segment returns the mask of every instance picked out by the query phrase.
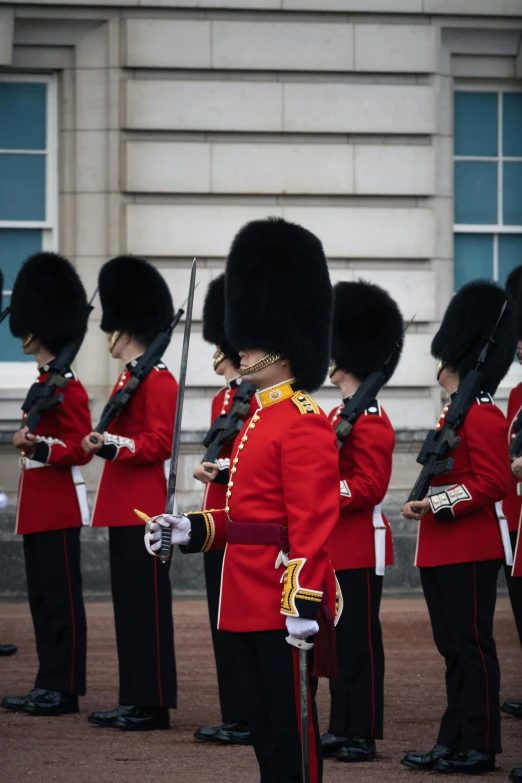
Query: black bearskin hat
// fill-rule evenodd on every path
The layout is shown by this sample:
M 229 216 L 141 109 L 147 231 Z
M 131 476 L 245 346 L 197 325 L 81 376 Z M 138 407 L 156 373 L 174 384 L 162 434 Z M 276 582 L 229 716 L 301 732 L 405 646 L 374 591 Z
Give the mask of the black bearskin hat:
M 506 298 L 508 304 L 494 337 L 495 342 L 490 350 L 485 363 L 480 370 L 484 374 L 483 391 L 494 394 L 500 382 L 507 372 L 513 360 L 517 341 L 516 332 L 516 307 L 511 297 L 498 284 L 488 280 L 475 280 L 465 285 L 454 295 L 447 308 L 438 332 L 433 339 L 431 349 L 432 355 L 457 372 L 462 380 L 468 371 L 475 368 L 480 353 L 492 333 Z
M 522 264 L 511 271 L 506 282 L 506 289 L 516 303 L 517 336 L 519 340 L 522 340 Z
M 10 328 L 13 336 L 20 338 L 32 334 L 50 351 L 56 354 L 68 343 L 80 339 L 85 335 L 89 311 L 85 289 L 76 271 L 68 260 L 56 253 L 43 252 L 34 255 L 27 259 L 22 266 L 14 284 L 11 299 Z
M 208 287 L 203 309 L 203 337 L 205 341 L 219 347 L 226 357 L 231 360 L 235 368 L 238 369 L 240 365 L 240 358 L 238 353 L 234 349 L 228 340 L 225 331 L 225 277 L 224 273 L 212 280 Z
M 234 239 L 229 253 L 225 279 L 226 307 L 226 333 L 235 350 L 256 349 L 280 353 L 290 361 L 297 385 L 302 390 L 311 392 L 321 386 L 327 373 L 330 357 L 330 338 L 333 298 L 327 263 L 321 243 L 317 237 L 305 228 L 276 217 L 253 221 L 242 227 Z
M 404 327 L 402 315 L 396 302 L 386 291 L 377 285 L 361 280 L 355 282 L 340 282 L 334 288 L 334 311 L 332 335 L 332 358 L 338 368 L 351 373 L 362 381 L 372 372 L 380 369 L 391 353 L 396 343 L 400 340 L 400 348 L 386 369 L 386 382 L 391 378 L 399 362 L 403 341 L 402 334 Z
M 165 280 L 156 268 L 144 259 L 132 256 L 118 256 L 105 263 L 100 270 L 98 282 L 100 298 L 103 312 L 101 327 L 104 332 L 125 331 L 146 345 L 150 344 L 156 335 L 168 327 L 173 318 L 174 310 L 172 296 Z

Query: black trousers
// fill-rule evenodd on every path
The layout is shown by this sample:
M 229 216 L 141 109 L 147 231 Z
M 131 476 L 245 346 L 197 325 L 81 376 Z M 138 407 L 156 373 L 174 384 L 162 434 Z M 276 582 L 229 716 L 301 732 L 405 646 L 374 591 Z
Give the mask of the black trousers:
M 384 681 L 385 662 L 381 626 L 379 616 L 384 577 L 375 575 L 375 568 L 344 570 L 336 572 L 343 597 L 343 611 L 336 627 L 338 658 L 338 676 L 330 680 L 331 702 L 329 732 L 344 737 L 359 736 L 378 739 L 383 737 Z
M 231 639 L 231 634 L 217 629 L 222 569 L 224 554 L 224 550 L 205 552 L 204 557 L 204 567 L 209 617 L 216 665 L 220 706 L 223 723 L 233 723 L 246 720 L 242 696 L 242 690 L 238 683 L 238 664 L 235 653 L 236 647 Z
M 500 672 L 493 632 L 493 622 L 496 600 L 497 582 L 501 561 L 482 561 L 420 569 L 421 580 L 430 616 L 436 646 L 446 663 L 447 708 L 442 718 L 438 742 L 452 748 L 469 748 L 482 752 L 501 753 L 500 726 Z
M 260 783 L 302 783 L 301 757 L 298 656 L 298 651 L 285 641 L 288 634 L 285 630 L 230 634 L 239 666 L 239 671 L 246 698 L 247 717 L 260 770 Z M 309 704 L 310 724 L 310 783 L 319 783 L 322 779 L 322 759 L 315 701 L 317 681 L 311 679 Z
M 82 591 L 82 580 L 80 566 L 80 527 L 62 530 L 24 534 L 23 539 L 29 602 L 33 621 L 39 665 L 34 687 L 84 696 L 86 688 L 86 619 Z
M 110 527 L 109 536 L 111 582 L 114 610 L 120 681 L 119 704 L 175 708 L 177 699 L 171 588 L 169 574 L 170 561 L 164 564 L 156 557 L 152 557 L 146 552 L 143 541 L 143 526 Z
M 522 646 L 522 577 L 511 577 L 512 568 L 504 564 L 504 567 L 509 594 L 511 604 L 517 628 L 521 646 Z M 517 544 L 517 531 L 509 533 L 514 554 Z

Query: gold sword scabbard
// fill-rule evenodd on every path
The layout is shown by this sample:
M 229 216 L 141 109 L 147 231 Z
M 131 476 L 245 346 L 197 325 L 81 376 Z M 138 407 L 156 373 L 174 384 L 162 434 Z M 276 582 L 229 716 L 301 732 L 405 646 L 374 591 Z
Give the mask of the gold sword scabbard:
M 171 545 L 171 532 L 170 528 L 162 528 L 162 545 L 160 551 L 165 552 L 167 551 L 167 536 L 168 538 L 168 554 L 160 554 L 159 556 L 162 563 L 166 562 L 170 559 Z M 147 532 L 151 533 L 151 524 L 153 519 L 143 512 L 137 509 L 134 509 L 134 513 L 146 524 Z

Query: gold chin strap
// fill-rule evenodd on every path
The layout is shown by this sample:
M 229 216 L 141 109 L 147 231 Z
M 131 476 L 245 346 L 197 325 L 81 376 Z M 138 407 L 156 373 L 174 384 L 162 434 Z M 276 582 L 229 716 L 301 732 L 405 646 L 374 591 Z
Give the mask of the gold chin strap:
M 116 330 L 112 333 L 111 338 L 109 344 L 109 352 L 113 352 L 112 351 L 116 343 L 120 337 L 122 333 L 122 331 L 120 330 Z
M 35 338 L 34 339 L 34 335 L 31 333 L 29 333 L 29 334 L 23 343 L 22 346 L 23 349 L 27 348 Z
M 253 364 L 244 368 L 240 368 L 239 372 L 241 376 L 247 376 L 255 373 L 269 366 L 277 361 L 282 358 L 282 354 L 274 352 L 272 352 Z
M 335 361 L 333 360 L 332 359 L 329 370 L 329 378 L 333 378 L 332 377 L 338 369 Z
M 446 366 L 445 362 L 444 362 L 441 360 L 438 365 L 437 370 L 437 379 L 438 381 L 442 372 L 445 368 Z
M 224 352 L 220 351 L 214 360 L 213 367 L 214 372 L 222 362 L 223 362 L 226 357 Z

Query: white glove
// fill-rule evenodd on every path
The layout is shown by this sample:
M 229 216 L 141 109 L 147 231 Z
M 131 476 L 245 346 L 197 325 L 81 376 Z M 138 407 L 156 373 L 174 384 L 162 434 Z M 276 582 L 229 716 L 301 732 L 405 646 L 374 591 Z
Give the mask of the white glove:
M 314 635 L 319 631 L 319 627 L 316 621 L 310 620 L 305 618 L 290 616 L 286 616 L 286 626 L 290 635 L 298 639 L 305 639 L 310 636 Z
M 191 523 L 187 516 L 179 515 L 173 516 L 164 514 L 156 517 L 148 523 L 147 530 L 144 537 L 145 546 L 149 554 L 154 555 L 161 547 L 162 530 L 171 526 L 171 545 L 187 545 L 190 539 Z

